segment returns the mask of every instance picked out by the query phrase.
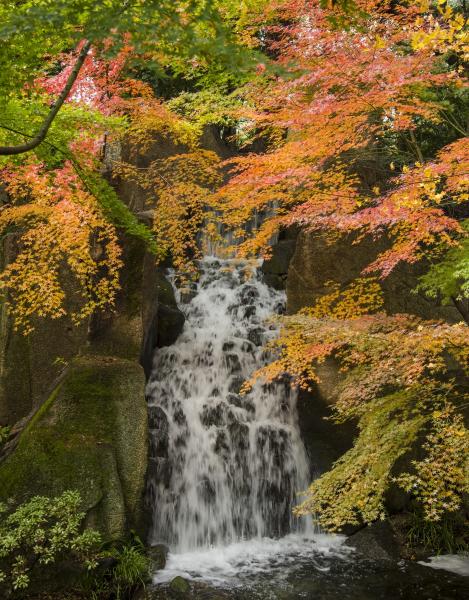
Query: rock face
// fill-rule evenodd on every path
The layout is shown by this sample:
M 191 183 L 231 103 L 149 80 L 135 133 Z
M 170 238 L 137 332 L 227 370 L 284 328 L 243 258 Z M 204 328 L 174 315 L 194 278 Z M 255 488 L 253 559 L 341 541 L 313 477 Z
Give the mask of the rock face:
M 0 464 L 0 496 L 2 501 L 13 499 L 19 503 L 34 495 L 57 495 L 68 489 L 78 490 L 83 500 L 89 525 L 100 530 L 106 539 L 114 539 L 124 536 L 130 528 L 141 529 L 143 496 L 148 436 L 144 390 L 145 380 L 142 368 L 134 362 L 122 358 L 92 355 L 73 360 L 65 376 L 22 433 L 16 450 Z
M 278 241 L 272 248 L 272 256 L 263 262 L 262 269 L 266 283 L 275 289 L 280 290 L 285 289 L 286 285 L 289 268 L 291 260 L 295 252 L 297 232 L 294 228 L 286 230 L 280 232 Z
M 311 306 L 320 296 L 330 293 L 326 282 L 333 281 L 345 285 L 351 283 L 378 254 L 386 248 L 386 241 L 373 241 L 369 236 L 357 244 L 353 243 L 355 238 L 351 235 L 344 237 L 333 243 L 329 243 L 325 237 L 318 234 L 302 231 L 298 235 L 295 251 L 290 263 L 287 280 L 287 312 L 291 314 L 306 306 Z M 438 318 L 454 322 L 462 320 L 458 310 L 450 306 L 440 306 L 422 295 L 411 293 L 417 284 L 419 275 L 424 271 L 424 265 L 399 265 L 394 272 L 382 282 L 385 302 L 384 307 L 388 313 L 406 313 L 415 314 L 423 318 L 433 319 Z
M 0 425 L 11 425 L 39 406 L 43 399 L 49 395 L 66 362 L 76 355 L 78 348 L 86 342 L 88 322 L 84 322 L 77 327 L 66 317 L 54 320 L 34 319 L 35 330 L 27 338 L 14 330 L 14 325 L 4 303 L 0 301 Z M 0 256 L 1 268 L 13 260 L 17 252 L 17 236 L 7 235 L 0 247 Z M 74 298 L 69 302 L 68 309 L 74 309 L 80 300 Z M 73 297 L 73 283 L 66 277 L 68 290 Z
M 124 267 L 121 273 L 121 287 L 114 312 L 103 312 L 75 328 L 65 319 L 37 322 L 35 331 L 27 338 L 14 330 L 5 309 L 1 314 L 3 334 L 0 338 L 2 353 L 0 387 L 0 424 L 15 424 L 19 435 L 10 442 L 0 466 L 0 497 L 20 502 L 34 494 L 55 495 L 66 489 L 77 489 L 82 496 L 90 524 L 100 529 L 106 538 L 115 539 L 123 536 L 131 529 L 143 530 L 142 506 L 148 449 L 147 409 L 145 399 L 145 374 L 150 372 L 154 347 L 172 343 L 182 328 L 185 319 L 177 307 L 173 291 L 162 270 L 157 268 L 153 257 L 147 253 L 142 243 L 133 239 L 123 239 Z
M 121 285 L 114 312 L 99 313 L 93 316 L 90 327 L 89 341 L 91 350 L 97 353 L 123 357 L 137 361 L 143 366 L 146 377 L 150 373 L 154 348 L 172 344 L 178 336 L 184 324 L 184 316 L 178 308 L 173 289 L 164 274 L 164 270 L 156 265 L 155 258 L 146 251 L 143 244 L 133 239 L 123 239 L 124 257 L 125 266 L 121 274 Z
M 317 388 L 311 392 L 300 390 L 297 403 L 298 419 L 302 439 L 306 449 L 311 467 L 311 480 L 330 469 L 335 461 L 343 454 L 352 447 L 354 439 L 359 434 L 354 423 L 347 422 L 339 425 L 328 419 L 332 414 L 330 398 L 321 394 Z
M 364 267 L 386 248 L 386 240 L 378 241 L 366 238 L 358 244 L 354 244 L 354 237 L 350 235 L 331 243 L 322 235 L 302 230 L 297 235 L 296 242 L 291 240 L 295 233 L 290 233 L 286 240 L 281 238 L 273 250 L 272 260 L 266 262 L 263 269 L 272 285 L 280 287 L 286 270 L 287 313 L 292 314 L 304 307 L 313 305 L 317 299 L 330 292 L 328 282 L 333 281 L 345 286 L 359 276 Z M 335 461 L 352 446 L 358 432 L 353 423 L 337 425 L 326 419 L 332 415 L 332 408 L 337 398 L 337 388 L 343 376 L 334 360 L 329 358 L 317 368 L 321 383 L 313 385 L 311 392 L 300 392 L 298 403 L 299 422 L 304 442 L 312 462 L 314 476 L 330 469 Z M 401 265 L 383 283 L 385 310 L 390 313 L 406 312 L 428 319 L 440 318 L 451 322 L 461 321 L 461 316 L 455 308 L 448 306 L 440 306 L 435 302 L 412 292 L 418 282 L 418 277 L 424 270 L 424 265 Z M 394 510 L 401 510 L 408 498 L 394 491 L 387 504 Z
M 35 494 L 51 496 L 68 489 L 78 489 L 83 499 L 89 525 L 99 528 L 107 540 L 123 537 L 132 529 L 138 529 L 144 537 L 143 500 L 144 482 L 148 461 L 148 421 L 145 397 L 145 374 L 150 372 L 154 348 L 172 343 L 179 334 L 185 319 L 178 309 L 171 286 L 142 242 L 120 232 L 124 266 L 120 274 L 121 287 L 114 309 L 100 312 L 77 327 L 67 318 L 35 320 L 33 333 L 26 337 L 16 332 L 4 306 L 0 304 L 0 425 L 13 425 L 13 435 L 0 451 L 0 500 L 11 499 L 18 503 Z M 136 189 L 117 183 L 118 191 L 126 204 L 137 213 L 144 208 L 143 199 L 138 197 Z M 5 238 L 0 249 L 0 260 L 3 266 L 14 260 L 18 250 L 18 238 L 12 234 Z M 62 278 L 70 309 L 81 302 L 79 292 L 70 276 L 65 271 Z M 179 151 L 176 146 L 168 144 L 162 149 L 160 140 L 155 140 L 152 156 L 139 158 L 143 162 Z

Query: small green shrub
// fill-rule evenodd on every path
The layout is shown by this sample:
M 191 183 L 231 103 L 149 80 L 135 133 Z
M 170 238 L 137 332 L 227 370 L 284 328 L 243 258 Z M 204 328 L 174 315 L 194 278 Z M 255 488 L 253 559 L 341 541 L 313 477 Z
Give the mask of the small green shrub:
M 145 585 L 149 578 L 150 570 L 150 560 L 146 553 L 144 545 L 138 536 L 134 532 L 130 541 L 118 543 L 114 542 L 101 547 L 100 558 L 103 562 L 108 560 L 110 565 L 92 579 L 90 587 L 92 600 L 102 600 L 106 599 L 125 600 L 131 597 L 137 589 Z
M 66 491 L 60 496 L 53 498 L 38 496 L 32 498 L 12 511 L 4 504 L 0 505 L 0 514 L 2 518 L 0 525 L 0 559 L 2 567 L 0 571 L 0 583 L 8 592 L 27 589 L 32 571 L 54 563 L 64 558 L 73 559 L 92 570 L 96 565 L 96 552 L 100 539 L 99 533 L 90 529 L 82 530 L 85 513 L 81 511 L 81 498 L 78 492 Z
M 407 544 L 412 550 L 420 547 L 427 551 L 438 554 L 447 553 L 469 552 L 469 534 L 466 521 L 462 512 L 454 513 L 447 513 L 438 521 L 432 521 L 425 517 L 420 508 L 411 513 L 409 525 L 407 531 Z

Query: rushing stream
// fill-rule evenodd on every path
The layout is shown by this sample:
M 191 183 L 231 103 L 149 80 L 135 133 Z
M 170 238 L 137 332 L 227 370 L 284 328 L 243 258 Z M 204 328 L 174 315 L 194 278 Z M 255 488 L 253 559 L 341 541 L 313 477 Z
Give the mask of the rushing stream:
M 462 598 L 464 582 L 451 580 L 451 575 L 416 565 L 381 564 L 358 560 L 351 548 L 343 544 L 344 538 L 315 532 L 310 520 L 293 518 L 292 509 L 299 499 L 297 494 L 307 488 L 311 472 L 297 424 L 296 395 L 287 382 L 272 384 L 256 383 L 250 393 L 240 394 L 241 384 L 268 359 L 263 344 L 277 334 L 275 326 L 268 323 L 268 318 L 284 309 L 284 294 L 265 286 L 255 264 L 208 257 L 201 264 L 201 276 L 193 297 L 178 299 L 187 319 L 183 331 L 173 346 L 157 350 L 148 387 L 150 434 L 150 464 L 147 499 L 153 510 L 150 543 L 167 545 L 170 551 L 166 568 L 155 574 L 154 598 L 171 598 L 167 583 L 179 574 L 193 581 L 192 598 L 286 599 L 305 598 L 341 600 L 343 595 L 360 600 L 407 598 L 417 599 Z

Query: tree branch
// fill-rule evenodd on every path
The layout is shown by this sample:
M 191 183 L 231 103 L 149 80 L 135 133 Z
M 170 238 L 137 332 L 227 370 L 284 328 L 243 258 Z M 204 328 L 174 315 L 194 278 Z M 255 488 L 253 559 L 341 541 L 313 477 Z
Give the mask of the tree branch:
M 455 307 L 461 315 L 466 323 L 469 325 L 469 300 L 465 300 L 463 299 L 459 300 L 455 297 L 451 295 L 451 299 Z
M 52 106 L 48 115 L 44 121 L 36 136 L 26 143 L 14 146 L 0 146 L 0 156 L 21 154 L 32 150 L 44 141 L 49 129 L 63 104 L 67 98 L 75 82 L 89 52 L 91 47 L 91 41 L 86 41 L 79 54 L 76 62 L 72 70 L 62 91 L 57 99 Z

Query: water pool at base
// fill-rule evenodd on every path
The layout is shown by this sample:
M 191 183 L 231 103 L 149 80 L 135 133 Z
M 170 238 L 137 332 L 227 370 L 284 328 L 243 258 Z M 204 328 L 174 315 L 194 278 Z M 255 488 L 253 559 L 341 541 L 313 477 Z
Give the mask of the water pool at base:
M 150 597 L 155 600 L 177 597 L 171 589 L 170 582 L 179 575 L 189 582 L 190 590 L 183 598 L 222 600 L 291 600 L 295 599 L 338 600 L 469 600 L 469 577 L 407 561 L 376 561 L 362 558 L 351 548 L 343 544 L 345 537 L 320 534 L 306 535 L 289 535 L 279 540 L 265 538 L 236 543 L 227 546 L 195 551 L 169 554 L 166 568 L 155 575 Z M 459 558 L 447 561 L 450 568 L 457 563 L 464 570 L 468 567 L 469 559 Z

